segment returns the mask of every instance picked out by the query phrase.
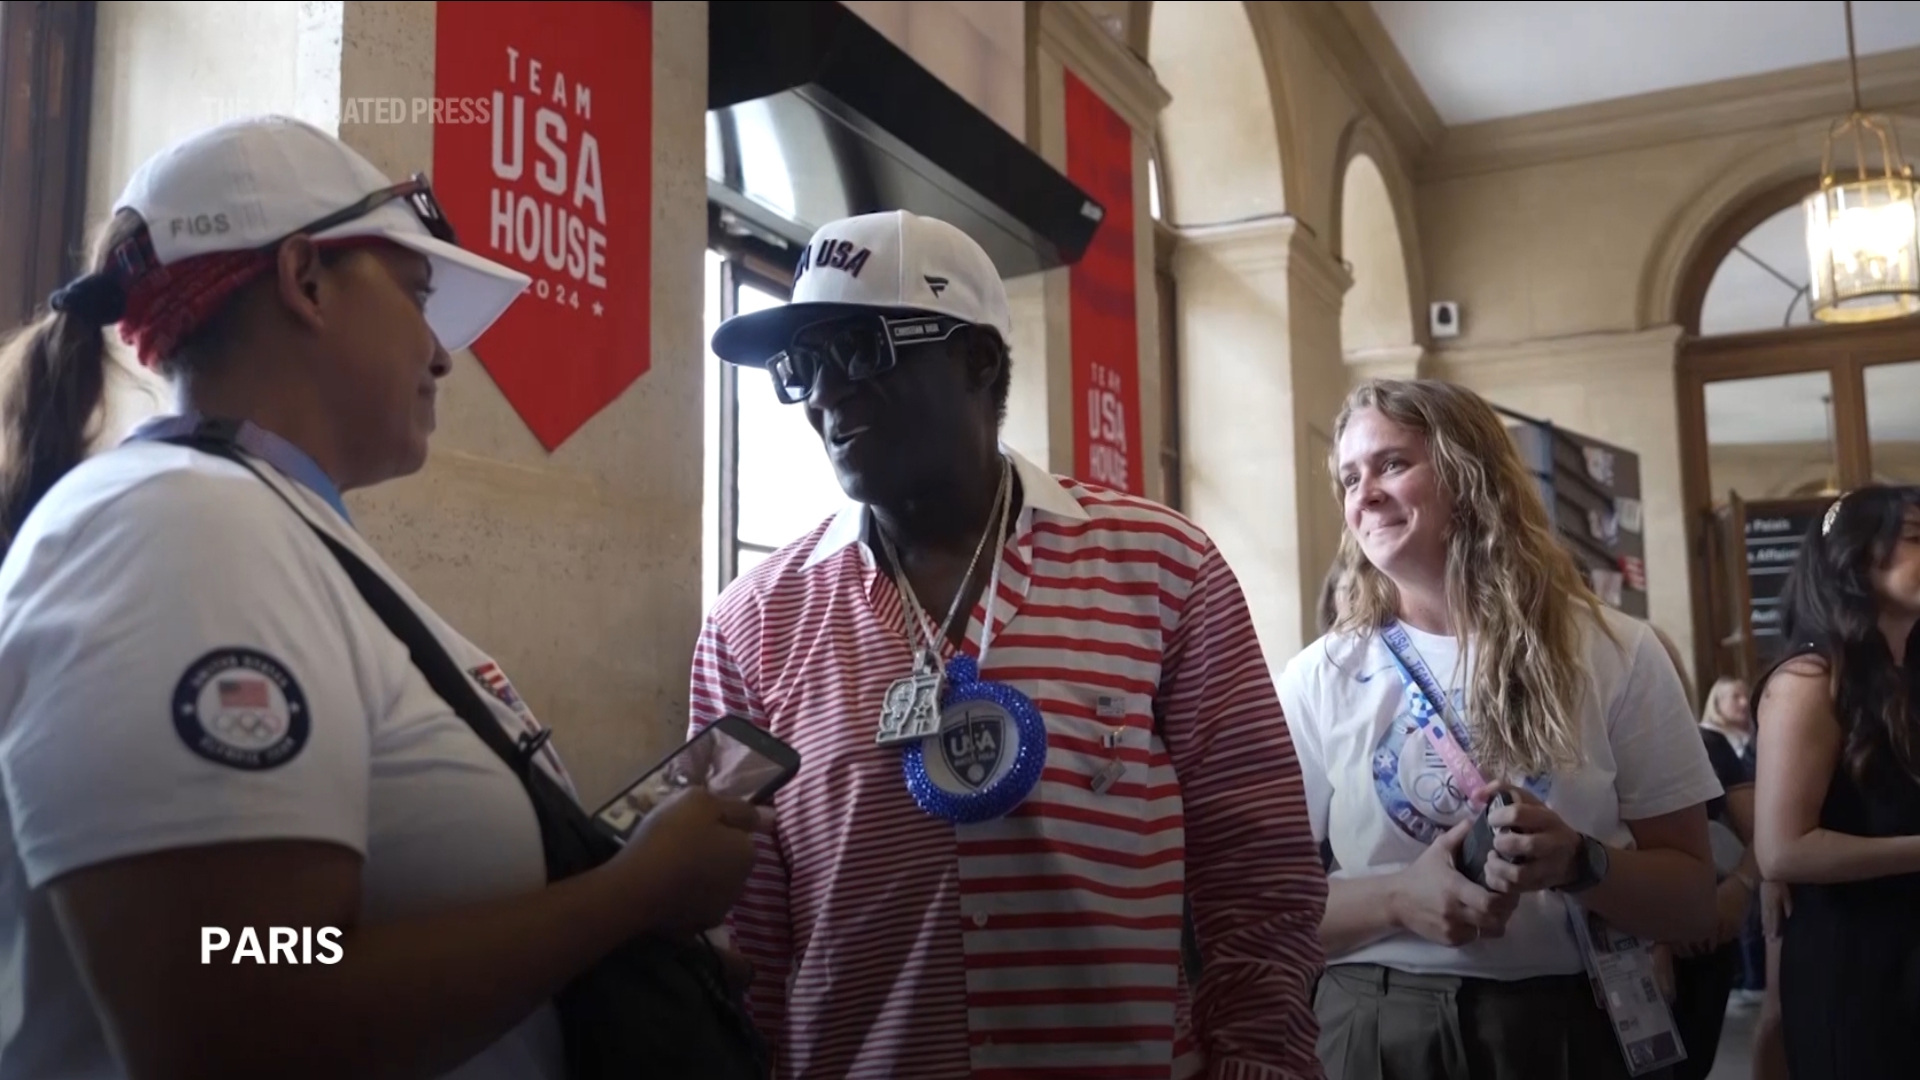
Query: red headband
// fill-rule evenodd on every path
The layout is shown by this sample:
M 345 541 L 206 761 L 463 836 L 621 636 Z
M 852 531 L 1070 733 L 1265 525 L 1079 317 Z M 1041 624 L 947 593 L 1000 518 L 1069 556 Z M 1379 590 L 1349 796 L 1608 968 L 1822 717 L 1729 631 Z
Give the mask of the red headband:
M 167 266 L 150 261 L 127 285 L 125 309 L 118 324 L 121 340 L 134 347 L 141 365 L 151 368 L 174 353 L 183 340 L 206 323 L 233 294 L 274 269 L 277 248 L 203 254 Z M 354 237 L 320 242 L 320 247 L 329 249 L 386 242 L 380 237 Z
M 206 322 L 236 291 L 267 273 L 274 265 L 273 251 L 254 250 L 211 254 L 190 258 L 168 266 L 156 266 L 133 280 L 127 291 L 126 308 L 118 326 L 121 339 L 135 348 L 141 365 L 151 368 L 172 354 L 187 336 Z

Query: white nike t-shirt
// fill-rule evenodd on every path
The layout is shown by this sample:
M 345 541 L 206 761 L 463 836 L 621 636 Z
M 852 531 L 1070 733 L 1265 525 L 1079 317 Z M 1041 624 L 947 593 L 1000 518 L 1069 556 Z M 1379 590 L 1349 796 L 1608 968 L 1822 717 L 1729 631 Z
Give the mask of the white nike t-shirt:
M 105 1080 L 125 1075 L 111 1055 L 42 886 L 67 872 L 123 857 L 229 841 L 299 839 L 339 844 L 363 855 L 363 923 L 404 919 L 539 889 L 547 877 L 533 804 L 515 775 L 435 693 L 306 523 L 258 477 L 234 462 L 163 443 L 134 443 L 92 459 L 64 479 L 38 508 L 0 567 L 0 1015 L 0 1080 Z M 263 475 L 391 583 L 474 680 L 502 726 L 516 737 L 539 726 L 496 664 L 434 616 L 323 499 L 258 462 Z M 562 1045 L 552 1009 L 546 1007 L 450 1075 L 463 1080 L 536 1080 L 563 1075 Z M 564 781 L 558 757 L 543 750 L 540 761 Z
M 1470 814 L 1440 758 L 1414 724 L 1405 681 L 1378 633 L 1365 637 L 1328 634 L 1291 660 L 1278 683 L 1286 718 L 1300 760 L 1314 835 L 1333 848 L 1335 880 L 1401 870 L 1420 856 L 1432 841 Z M 1651 818 L 1700 804 L 1721 794 L 1676 670 L 1648 625 L 1608 608 L 1604 614 L 1617 644 L 1586 619 L 1587 691 L 1580 714 L 1584 764 L 1578 772 L 1522 781 L 1573 828 L 1620 848 L 1634 845 L 1627 821 Z M 1510 979 L 1581 972 L 1583 967 L 1561 894 L 1549 891 L 1526 894 L 1503 936 L 1452 948 L 1403 932 L 1343 955 L 1330 955 L 1327 963 L 1372 963 L 1414 973 Z M 1406 628 L 1417 650 L 1464 717 L 1467 668 L 1456 640 Z

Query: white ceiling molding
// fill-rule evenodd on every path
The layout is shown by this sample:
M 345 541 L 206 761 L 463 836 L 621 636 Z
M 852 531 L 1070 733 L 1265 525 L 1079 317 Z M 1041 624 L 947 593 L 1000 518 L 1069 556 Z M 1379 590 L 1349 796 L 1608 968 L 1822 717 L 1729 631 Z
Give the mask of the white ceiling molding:
M 1745 131 L 1776 128 L 1806 120 L 1839 118 L 1852 107 L 1845 60 L 1452 128 L 1417 168 L 1422 183 Z M 1920 106 L 1920 51 L 1919 47 L 1859 59 L 1862 102 L 1871 111 L 1900 112 Z
M 1842 0 L 1761 4 L 1750 0 L 1560 0 L 1554 3 L 1513 3 L 1508 0 L 1376 0 L 1371 5 L 1447 124 L 1459 126 L 1846 60 L 1848 39 Z M 1853 5 L 1859 54 L 1867 56 L 1920 46 L 1920 5 L 1907 0 L 1861 0 Z

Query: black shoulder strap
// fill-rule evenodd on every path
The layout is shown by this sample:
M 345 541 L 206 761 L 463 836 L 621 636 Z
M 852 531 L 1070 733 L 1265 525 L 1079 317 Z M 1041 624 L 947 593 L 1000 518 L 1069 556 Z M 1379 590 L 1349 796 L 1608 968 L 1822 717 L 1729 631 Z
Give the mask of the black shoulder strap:
M 190 435 L 161 440 L 223 457 L 249 470 L 286 503 L 332 553 L 360 594 L 391 632 L 407 646 L 413 662 L 433 689 L 524 782 L 531 781 L 533 759 L 551 734 L 550 729 L 514 740 L 504 729 L 446 649 L 407 602 L 359 556 L 307 516 L 279 486 L 269 481 L 232 440 L 230 425 L 212 420 Z
M 726 984 L 715 949 L 703 935 L 686 942 L 639 938 L 594 964 L 555 995 L 571 1075 L 587 1080 L 638 1075 L 763 1078 L 771 1075 L 768 1050 Z M 408 648 L 413 662 L 434 690 L 519 777 L 536 815 L 549 881 L 559 881 L 601 865 L 620 850 L 621 844 L 588 815 L 571 792 L 533 762 L 551 731 L 516 741 L 502 727 L 462 670 L 416 613 L 368 564 L 314 521 L 238 448 L 234 425 L 216 421 L 202 424 L 193 434 L 161 440 L 219 456 L 242 465 L 280 496 L 332 553 L 369 606 Z

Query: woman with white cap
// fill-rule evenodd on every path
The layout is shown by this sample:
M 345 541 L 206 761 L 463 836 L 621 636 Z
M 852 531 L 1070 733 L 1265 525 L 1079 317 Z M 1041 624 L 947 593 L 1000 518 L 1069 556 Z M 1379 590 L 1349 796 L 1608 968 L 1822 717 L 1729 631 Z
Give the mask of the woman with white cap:
M 338 140 L 296 120 L 261 118 L 220 125 L 162 151 L 137 171 L 117 205 L 89 273 L 54 295 L 52 310 L 8 346 L 0 505 L 0 945 L 0 1077 L 561 1077 L 573 1048 L 554 998 L 635 938 L 717 926 L 751 869 L 754 808 L 697 790 L 661 804 L 622 852 L 551 884 L 552 834 L 541 791 L 572 792 L 556 753 L 494 662 L 430 612 L 354 530 L 340 496 L 421 468 L 450 351 L 467 347 L 525 289 L 527 277 L 457 247 L 424 179 L 396 185 Z M 116 450 L 86 457 L 108 370 L 102 330 L 114 325 L 142 362 L 171 379 L 181 412 L 145 425 Z M 431 642 L 404 641 L 392 628 L 409 619 Z M 454 660 L 436 676 L 423 652 Z M 390 619 L 376 593 L 406 608 Z

